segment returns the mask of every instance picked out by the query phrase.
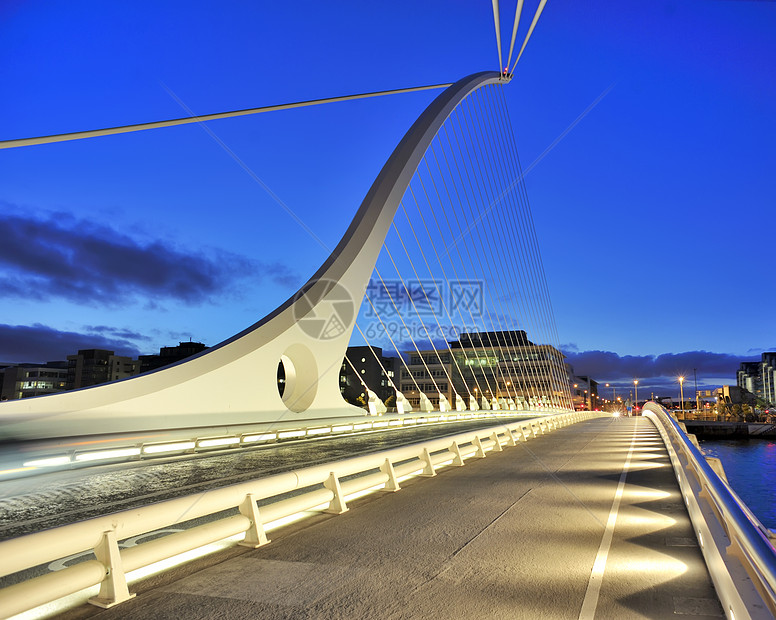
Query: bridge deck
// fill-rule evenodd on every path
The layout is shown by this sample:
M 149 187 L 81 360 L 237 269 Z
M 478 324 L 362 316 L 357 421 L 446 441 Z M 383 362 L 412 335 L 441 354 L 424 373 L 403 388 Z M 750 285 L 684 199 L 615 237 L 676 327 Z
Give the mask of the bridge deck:
M 465 467 L 443 469 L 436 478 L 407 480 L 399 493 L 374 495 L 352 502 L 350 512 L 339 516 L 323 515 L 275 534 L 273 543 L 257 550 L 238 548 L 134 586 L 138 597 L 111 610 L 73 610 L 74 617 L 98 614 L 101 619 L 310 618 L 612 618 L 717 618 L 723 616 L 678 490 L 663 443 L 649 420 L 641 418 L 599 418 L 567 427 L 532 441 L 467 463 Z

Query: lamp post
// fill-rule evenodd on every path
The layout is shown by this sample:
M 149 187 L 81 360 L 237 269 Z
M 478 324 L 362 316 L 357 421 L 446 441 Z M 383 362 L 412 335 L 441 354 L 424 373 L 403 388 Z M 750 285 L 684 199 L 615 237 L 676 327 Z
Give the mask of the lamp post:
M 638 385 L 639 381 L 638 380 L 634 380 L 635 392 L 635 408 L 634 415 L 638 408 Z
M 684 377 L 679 375 L 678 379 L 680 384 L 680 400 L 681 404 L 682 418 L 684 418 L 684 411 L 683 390 L 683 385 Z

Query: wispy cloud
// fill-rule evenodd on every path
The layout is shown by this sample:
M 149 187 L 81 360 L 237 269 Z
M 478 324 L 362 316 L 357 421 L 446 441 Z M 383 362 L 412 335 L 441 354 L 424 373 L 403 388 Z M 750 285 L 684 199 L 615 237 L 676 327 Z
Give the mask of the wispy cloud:
M 132 330 L 127 328 L 119 328 L 103 325 L 84 325 L 84 330 L 90 333 L 98 334 L 120 339 L 125 339 L 137 341 L 150 341 L 151 337 Z
M 202 303 L 238 290 L 236 282 L 247 279 L 259 283 L 267 280 L 288 288 L 300 281 L 293 271 L 282 263 L 265 263 L 220 250 L 204 250 L 200 248 L 192 252 L 160 239 L 140 240 L 106 226 L 58 213 L 31 218 L 12 205 L 3 202 L 0 217 L 0 229 L 4 232 L 0 246 L 0 286 L 5 296 L 37 300 L 56 298 L 84 304 L 96 301 L 106 304 L 124 303 L 142 298 L 155 302 L 161 299 L 176 300 L 191 304 Z

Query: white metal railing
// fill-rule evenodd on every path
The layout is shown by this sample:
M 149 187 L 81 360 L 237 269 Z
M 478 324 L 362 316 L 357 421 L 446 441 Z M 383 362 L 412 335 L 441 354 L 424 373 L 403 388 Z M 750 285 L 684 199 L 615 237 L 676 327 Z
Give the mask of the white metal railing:
M 678 422 L 656 403 L 646 403 L 642 415 L 651 419 L 664 440 L 702 552 L 719 598 L 728 618 L 776 618 L 776 551 L 769 538 L 770 533 L 713 470 L 700 451 L 683 430 Z
M 550 413 L 546 410 L 538 411 L 475 411 L 442 413 L 438 412 L 397 414 L 374 417 L 350 417 L 321 419 L 295 425 L 289 424 L 277 428 L 277 424 L 261 424 L 231 429 L 227 427 L 199 429 L 176 429 L 167 440 L 122 442 L 120 437 L 113 439 L 110 448 L 87 447 L 63 449 L 55 446 L 47 450 L 39 449 L 39 453 L 13 463 L 6 463 L 5 471 L 0 471 L 0 480 L 42 473 L 58 469 L 79 468 L 115 463 L 164 458 L 181 455 L 254 447 L 280 441 L 349 434 L 374 430 L 383 430 L 418 425 L 463 422 L 479 419 L 511 417 L 533 417 Z
M 0 542 L 0 578 L 92 550 L 95 558 L 0 589 L 0 617 L 6 618 L 99 584 L 99 593 L 89 601 L 100 606 L 111 606 L 132 598 L 127 586 L 126 573 L 244 532 L 243 545 L 254 547 L 267 543 L 266 526 L 281 519 L 321 506 L 326 512 L 339 513 L 347 511 L 347 496 L 371 489 L 398 491 L 401 478 L 412 475 L 434 476 L 437 468 L 446 464 L 461 467 L 469 457 L 484 457 L 487 451 L 501 451 L 503 445 L 514 445 L 559 427 L 606 414 L 594 412 L 572 412 L 494 426 L 292 471 L 100 517 Z M 119 548 L 119 541 L 164 529 L 174 525 L 235 509 L 239 511 L 209 522 L 124 549 Z

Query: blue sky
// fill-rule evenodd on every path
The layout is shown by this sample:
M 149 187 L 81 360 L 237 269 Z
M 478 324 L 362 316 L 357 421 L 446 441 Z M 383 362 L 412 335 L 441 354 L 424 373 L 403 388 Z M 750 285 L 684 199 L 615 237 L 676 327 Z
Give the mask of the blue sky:
M 776 79 L 776 3 L 751 1 L 621 2 L 550 0 L 505 95 L 524 166 L 537 162 L 525 179 L 554 307 L 559 339 L 577 366 L 606 382 L 646 372 L 661 377 L 698 368 L 700 376 L 732 380 L 738 361 L 775 348 L 773 262 Z M 291 295 L 327 256 L 203 128 L 190 126 L 0 152 L 0 325 L 0 362 L 59 360 L 79 345 L 147 353 L 189 337 L 212 345 L 247 327 Z M 453 81 L 472 72 L 498 68 L 489 1 L 278 3 L 135 2 L 130 5 L 75 0 L 71 2 L 11 1 L 0 4 L 0 140 L 185 116 L 185 107 L 203 113 L 346 94 Z M 331 248 L 338 241 L 384 161 L 434 93 L 417 93 L 212 122 L 209 128 Z M 507 40 L 514 3 L 502 2 L 503 36 Z

